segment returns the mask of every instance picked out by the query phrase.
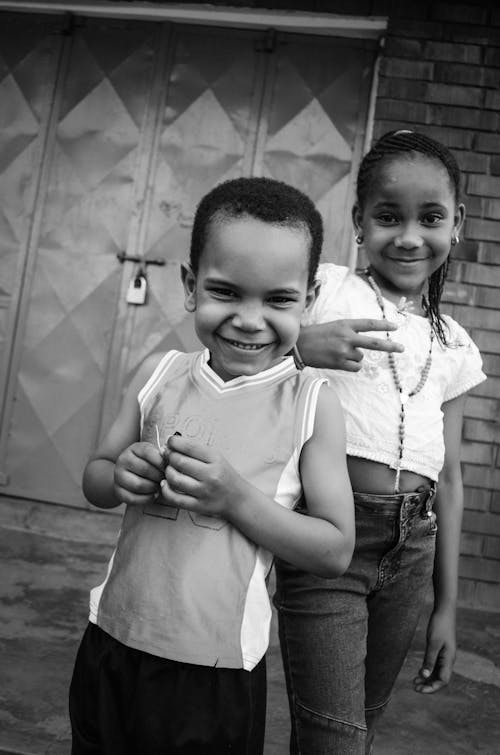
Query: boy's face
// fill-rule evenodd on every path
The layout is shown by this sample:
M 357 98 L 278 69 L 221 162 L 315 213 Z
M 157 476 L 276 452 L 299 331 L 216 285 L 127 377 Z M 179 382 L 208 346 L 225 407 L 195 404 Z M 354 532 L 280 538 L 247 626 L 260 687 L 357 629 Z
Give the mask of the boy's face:
M 225 381 L 244 375 L 253 375 L 275 365 L 294 345 L 298 336 L 302 311 L 314 299 L 314 288 L 308 288 L 309 235 L 306 229 L 297 229 L 266 223 L 250 216 L 217 219 L 210 224 L 207 241 L 199 262 L 198 275 L 194 275 L 188 266 L 183 267 L 182 274 L 186 297 L 185 302 L 186 309 L 195 313 L 195 328 L 200 341 L 211 351 L 210 366 Z

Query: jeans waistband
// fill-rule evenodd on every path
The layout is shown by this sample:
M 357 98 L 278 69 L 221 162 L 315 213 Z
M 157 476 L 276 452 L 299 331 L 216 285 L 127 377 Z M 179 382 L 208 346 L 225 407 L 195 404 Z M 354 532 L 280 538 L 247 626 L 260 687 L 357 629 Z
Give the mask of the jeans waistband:
M 354 500 L 355 504 L 363 508 L 369 509 L 375 512 L 386 513 L 396 513 L 403 509 L 410 511 L 421 512 L 426 513 L 432 510 L 433 503 L 436 491 L 436 484 L 432 483 L 428 489 L 408 493 L 380 494 L 362 493 L 354 492 Z

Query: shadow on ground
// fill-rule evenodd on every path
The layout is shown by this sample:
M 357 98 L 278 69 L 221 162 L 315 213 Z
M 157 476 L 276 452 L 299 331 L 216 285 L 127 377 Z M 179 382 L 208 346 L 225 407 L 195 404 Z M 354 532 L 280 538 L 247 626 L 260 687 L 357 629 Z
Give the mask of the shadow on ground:
M 111 546 L 76 542 L 24 531 L 0 528 L 1 579 L 0 596 L 0 755 L 70 755 L 69 729 L 66 710 L 67 692 L 75 653 L 87 619 L 88 589 L 102 579 Z M 453 683 L 438 695 L 428 696 L 416 695 L 411 688 L 411 679 L 419 665 L 424 644 L 424 621 L 419 628 L 412 650 L 398 681 L 396 692 L 376 742 L 376 755 L 498 755 L 500 751 L 500 615 L 459 609 L 459 653 Z M 288 711 L 274 623 L 268 660 L 269 695 L 265 755 L 287 755 Z

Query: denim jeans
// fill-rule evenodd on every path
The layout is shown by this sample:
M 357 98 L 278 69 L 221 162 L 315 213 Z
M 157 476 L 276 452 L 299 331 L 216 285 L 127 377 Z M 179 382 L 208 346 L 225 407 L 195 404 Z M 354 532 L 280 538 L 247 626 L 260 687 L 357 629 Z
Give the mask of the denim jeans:
M 388 702 L 396 679 L 409 649 L 431 581 L 437 527 L 432 507 L 435 488 L 422 492 L 388 495 L 355 494 L 356 524 L 356 545 L 351 565 L 344 575 L 336 579 L 326 579 L 302 572 L 286 562 L 276 561 L 277 588 L 274 601 L 278 611 L 281 650 L 284 664 L 291 719 L 290 752 L 295 755 L 364 755 L 371 752 L 375 724 Z

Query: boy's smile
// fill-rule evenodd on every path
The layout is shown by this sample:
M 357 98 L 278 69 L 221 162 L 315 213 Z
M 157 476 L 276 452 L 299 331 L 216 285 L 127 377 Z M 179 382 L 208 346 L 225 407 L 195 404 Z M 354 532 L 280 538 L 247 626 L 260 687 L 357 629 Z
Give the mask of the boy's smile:
M 195 313 L 195 326 L 198 337 L 210 351 L 210 366 L 225 381 L 243 375 L 253 375 L 275 365 L 291 350 L 298 336 L 302 312 L 314 295 L 312 289 L 307 289 L 310 239 L 306 228 L 267 223 L 247 215 L 237 218 L 220 216 L 211 221 L 208 238 L 199 261 L 199 267 L 196 277 L 187 266 L 182 271 L 186 295 L 186 308 Z

